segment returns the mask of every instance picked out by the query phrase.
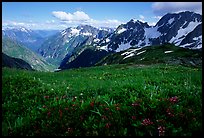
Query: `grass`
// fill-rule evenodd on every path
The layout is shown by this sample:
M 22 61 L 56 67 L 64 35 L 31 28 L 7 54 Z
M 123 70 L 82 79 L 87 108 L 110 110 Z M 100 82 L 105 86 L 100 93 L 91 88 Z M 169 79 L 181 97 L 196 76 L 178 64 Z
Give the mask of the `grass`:
M 165 65 L 158 65 L 140 66 L 127 64 L 125 65 L 115 65 L 76 69 L 54 73 L 48 72 L 27 71 L 14 69 L 3 68 L 2 75 L 2 135 L 21 135 L 36 136 L 40 135 L 69 136 L 133 136 L 144 136 L 148 135 L 153 136 L 189 136 L 201 134 L 202 128 L 202 94 L 201 90 L 202 68 L 194 68 L 181 66 Z

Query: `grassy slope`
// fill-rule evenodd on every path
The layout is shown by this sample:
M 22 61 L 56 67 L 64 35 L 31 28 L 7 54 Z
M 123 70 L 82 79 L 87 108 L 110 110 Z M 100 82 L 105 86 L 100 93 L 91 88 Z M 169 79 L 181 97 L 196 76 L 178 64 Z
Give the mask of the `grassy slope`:
M 55 67 L 52 65 L 48 63 L 41 57 L 37 55 L 33 52 L 19 44 L 18 43 L 11 40 L 7 38 L 3 38 L 2 41 L 2 52 L 3 52 L 8 55 L 12 57 L 19 58 L 24 60 L 30 64 L 33 68 L 33 69 L 41 71 L 53 71 Z
M 158 126 L 165 126 L 165 135 L 193 135 L 201 133 L 202 117 L 201 109 L 202 103 L 201 84 L 202 74 L 201 68 L 192 68 L 179 66 L 153 65 L 146 66 L 120 65 L 105 66 L 77 69 L 53 73 L 49 72 L 33 72 L 3 68 L 2 77 L 2 129 L 3 135 L 134 135 L 138 136 L 143 135 L 158 135 Z M 140 123 L 148 118 L 154 123 L 151 125 L 145 126 Z M 179 97 L 177 103 L 172 103 L 167 99 L 175 96 Z M 168 114 L 167 110 L 171 110 L 173 117 Z M 163 123 L 157 120 L 163 121 Z
M 120 55 L 125 52 L 130 51 L 128 50 L 117 53 L 111 54 L 111 55 L 106 57 L 97 64 L 97 65 L 110 64 L 122 64 L 129 63 L 140 64 L 144 64 L 149 65 L 147 64 L 163 63 L 174 64 L 179 65 L 177 64 L 188 66 L 193 66 L 191 65 L 197 66 L 201 66 L 202 64 L 202 51 L 196 50 L 192 50 L 175 46 L 171 44 L 167 44 L 163 45 L 153 46 L 148 46 L 141 49 L 136 52 L 138 53 L 144 51 L 146 51 L 144 53 L 137 55 L 135 54 L 134 56 L 124 59 L 125 55 L 124 56 Z M 163 53 L 166 51 L 174 51 L 170 53 Z

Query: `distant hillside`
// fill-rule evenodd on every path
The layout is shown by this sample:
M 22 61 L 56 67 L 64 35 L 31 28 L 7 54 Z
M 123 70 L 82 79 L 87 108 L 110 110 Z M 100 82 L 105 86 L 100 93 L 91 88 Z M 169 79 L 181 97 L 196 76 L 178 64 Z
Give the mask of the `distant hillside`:
M 2 54 L 2 67 L 16 68 L 21 69 L 30 70 L 34 70 L 32 68 L 28 63 L 21 59 L 17 58 L 13 58 L 3 53 Z
M 6 54 L 11 57 L 18 58 L 19 58 L 25 61 L 30 64 L 33 69 L 41 71 L 53 71 L 55 67 L 55 66 L 52 65 L 46 62 L 41 56 L 36 54 L 27 48 L 17 42 L 12 40 L 8 38 L 3 37 L 2 42 L 2 52 Z

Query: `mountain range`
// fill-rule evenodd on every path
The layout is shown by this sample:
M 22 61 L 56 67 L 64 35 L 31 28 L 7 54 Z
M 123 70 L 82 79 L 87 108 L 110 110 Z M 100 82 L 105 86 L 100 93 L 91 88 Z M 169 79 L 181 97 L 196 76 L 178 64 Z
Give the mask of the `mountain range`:
M 159 20 L 155 26 L 149 26 L 148 23 L 144 23 L 140 21 L 131 19 L 130 21 L 117 27 L 115 30 L 104 37 L 98 42 L 93 42 L 93 46 L 96 52 L 103 50 L 107 51 L 109 54 L 116 53 L 126 50 L 130 48 L 140 48 L 148 46 L 162 45 L 167 43 L 171 43 L 176 46 L 191 49 L 202 49 L 202 15 L 187 11 L 185 12 L 175 13 L 169 14 L 171 13 L 165 15 Z M 68 64 L 73 64 L 73 62 L 70 62 L 69 58 L 65 58 L 59 68 L 68 68 L 71 66 Z M 101 60 L 106 56 L 102 57 L 97 60 Z M 76 54 L 74 59 L 78 60 Z M 86 55 L 82 51 L 80 54 Z
M 3 29 L 2 32 L 3 36 L 15 42 L 15 41 L 21 44 L 22 46 L 34 51 L 31 55 L 35 54 L 38 58 L 39 54 L 43 63 L 48 63 L 53 65 L 61 69 L 65 69 L 81 67 L 87 67 L 96 65 L 112 63 L 123 63 L 123 61 L 120 61 L 122 57 L 120 52 L 129 50 L 133 49 L 144 48 L 150 46 L 154 47 L 159 45 L 163 46 L 172 44 L 172 47 L 176 46 L 179 47 L 192 50 L 200 49 L 202 52 L 202 15 L 188 11 L 177 13 L 169 13 L 165 15 L 157 22 L 155 26 L 149 26 L 147 22 L 142 22 L 138 20 L 132 19 L 128 22 L 120 25 L 116 28 L 98 28 L 88 25 L 80 25 L 76 27 L 70 27 L 64 30 L 60 31 L 55 30 L 51 31 L 35 30 L 35 31 L 28 29 L 24 28 L 10 29 Z M 132 52 L 127 59 L 129 62 L 131 58 L 135 59 Z M 103 59 L 108 59 L 108 63 Z M 32 66 L 33 62 L 28 62 Z M 13 56 L 16 57 L 23 57 L 22 55 L 20 56 Z M 5 54 L 9 54 L 8 50 Z M 165 56 L 168 54 L 163 54 L 161 55 Z M 121 56 L 115 56 L 119 54 Z M 112 59 L 113 61 L 109 60 Z
M 34 30 L 28 29 L 24 27 L 9 28 L 7 27 L 8 28 L 3 28 L 2 32 L 2 36 L 5 37 L 7 37 L 14 41 L 16 41 L 20 43 L 31 50 L 35 52 L 36 51 L 40 48 L 41 44 L 44 42 L 46 38 L 60 31 L 58 30 Z

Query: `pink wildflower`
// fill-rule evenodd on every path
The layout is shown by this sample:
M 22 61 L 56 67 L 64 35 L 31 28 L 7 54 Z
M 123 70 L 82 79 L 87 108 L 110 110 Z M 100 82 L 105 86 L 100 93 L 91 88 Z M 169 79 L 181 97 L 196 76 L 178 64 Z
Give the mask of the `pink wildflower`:
M 148 119 L 144 119 L 142 123 L 141 124 L 145 126 L 147 126 L 153 124 L 153 122 L 151 122 L 149 118 Z
M 159 136 L 164 136 L 165 131 L 165 127 L 161 126 L 158 127 L 159 132 Z

